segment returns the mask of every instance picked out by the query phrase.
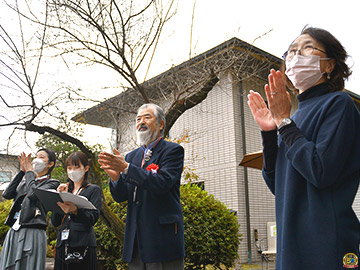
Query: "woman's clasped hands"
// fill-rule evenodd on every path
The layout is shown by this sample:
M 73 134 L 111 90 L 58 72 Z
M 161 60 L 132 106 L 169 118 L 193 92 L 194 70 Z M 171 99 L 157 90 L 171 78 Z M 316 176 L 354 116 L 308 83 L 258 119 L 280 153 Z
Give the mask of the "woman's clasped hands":
M 248 104 L 255 120 L 259 126 L 263 131 L 268 131 L 276 129 L 280 124 L 284 118 L 290 118 L 291 100 L 289 92 L 287 91 L 282 73 L 280 71 L 276 71 L 272 69 L 269 74 L 268 79 L 269 83 L 265 85 L 265 92 L 268 103 L 268 107 L 260 94 L 251 90 L 248 96 Z
M 19 160 L 21 169 L 23 172 L 32 171 L 33 169 L 31 154 L 26 155 L 23 151 L 18 158 Z

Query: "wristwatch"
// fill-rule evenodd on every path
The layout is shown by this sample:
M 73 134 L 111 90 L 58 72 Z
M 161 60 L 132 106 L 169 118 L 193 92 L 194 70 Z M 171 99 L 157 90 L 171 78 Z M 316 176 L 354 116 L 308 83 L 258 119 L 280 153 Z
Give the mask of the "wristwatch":
M 290 118 L 284 118 L 280 124 L 279 123 L 278 129 L 282 129 L 281 128 L 290 124 L 293 122 Z

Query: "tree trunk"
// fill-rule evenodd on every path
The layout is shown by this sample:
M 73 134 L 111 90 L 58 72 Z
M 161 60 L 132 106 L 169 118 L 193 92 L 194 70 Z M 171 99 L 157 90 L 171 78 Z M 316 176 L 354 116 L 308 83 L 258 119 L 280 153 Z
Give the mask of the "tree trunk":
M 89 178 L 92 183 L 102 187 L 102 183 L 100 175 L 101 174 L 99 165 L 96 158 L 95 154 L 79 140 L 65 133 L 47 126 L 38 126 L 34 124 L 30 123 L 26 123 L 25 126 L 27 131 L 33 131 L 43 135 L 46 131 L 47 132 L 57 137 L 73 144 L 77 146 L 81 151 L 85 153 L 88 158 L 89 158 L 92 165 L 90 171 L 90 176 Z M 103 221 L 116 236 L 120 241 L 123 241 L 125 226 L 124 222 L 109 208 L 106 202 L 102 189 L 101 188 L 102 204 L 101 214 L 100 216 Z

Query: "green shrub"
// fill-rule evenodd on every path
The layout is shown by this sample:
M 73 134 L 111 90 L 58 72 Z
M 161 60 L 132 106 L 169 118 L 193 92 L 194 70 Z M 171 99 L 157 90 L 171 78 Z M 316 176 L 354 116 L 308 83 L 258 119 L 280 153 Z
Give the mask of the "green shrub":
M 184 219 L 186 257 L 185 260 L 186 264 L 185 269 L 203 269 L 203 266 L 210 265 L 215 269 L 223 266 L 227 268 L 233 266 L 234 262 L 238 255 L 237 251 L 239 243 L 239 227 L 236 216 L 222 203 L 215 199 L 213 195 L 208 195 L 206 191 L 202 191 L 199 187 L 188 184 L 181 187 L 181 201 L 183 209 Z M 122 245 L 123 239 L 117 239 L 100 219 L 95 226 L 99 258 L 105 259 L 105 265 L 106 269 L 127 269 L 127 265 L 121 261 L 122 253 Z M 104 189 L 104 194 L 110 208 L 124 221 L 126 217 L 127 202 L 119 204 L 113 200 L 108 189 Z
M 186 184 L 181 187 L 181 201 L 183 209 L 184 220 L 186 257 L 185 260 L 185 269 L 204 269 L 204 266 L 210 265 L 214 268 L 222 269 L 219 266 L 224 266 L 228 268 L 233 266 L 235 260 L 238 256 L 237 251 L 240 240 L 238 232 L 239 228 L 236 216 L 221 202 L 215 199 L 213 195 L 208 195 L 207 192 L 202 190 L 197 185 Z
M 118 239 L 108 227 L 104 223 L 100 218 L 94 227 L 97 241 L 97 249 L 99 256 L 98 255 L 99 260 L 104 260 L 105 265 L 105 269 L 110 270 L 123 269 L 127 269 L 127 264 L 121 260 L 122 256 L 122 247 L 123 239 Z M 110 193 L 108 187 L 103 189 L 106 202 L 113 212 L 121 219 L 125 222 L 127 206 L 127 202 L 122 203 L 118 203 L 113 200 Z
M 53 258 L 55 256 L 55 252 L 56 242 L 58 232 L 58 228 L 56 228 L 52 225 L 51 220 L 51 212 L 48 212 L 47 215 L 47 219 L 48 225 L 46 230 L 47 234 L 47 257 Z
M 4 224 L 9 213 L 13 200 L 6 200 L 2 202 L 0 202 L 0 241 L 1 245 L 2 245 L 5 238 L 6 234 L 9 229 L 9 227 Z

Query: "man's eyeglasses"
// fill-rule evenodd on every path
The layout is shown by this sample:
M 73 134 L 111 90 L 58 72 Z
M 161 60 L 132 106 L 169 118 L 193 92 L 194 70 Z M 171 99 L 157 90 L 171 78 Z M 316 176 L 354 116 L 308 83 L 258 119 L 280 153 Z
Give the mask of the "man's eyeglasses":
M 284 61 L 285 60 L 291 60 L 297 53 L 298 52 L 303 56 L 307 56 L 312 54 L 314 50 L 316 50 L 324 53 L 327 54 L 326 51 L 324 51 L 320 49 L 314 47 L 310 45 L 306 45 L 306 46 L 300 49 L 290 49 L 284 53 L 282 57 Z

